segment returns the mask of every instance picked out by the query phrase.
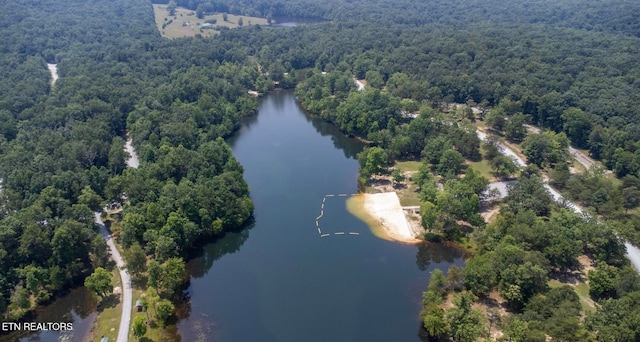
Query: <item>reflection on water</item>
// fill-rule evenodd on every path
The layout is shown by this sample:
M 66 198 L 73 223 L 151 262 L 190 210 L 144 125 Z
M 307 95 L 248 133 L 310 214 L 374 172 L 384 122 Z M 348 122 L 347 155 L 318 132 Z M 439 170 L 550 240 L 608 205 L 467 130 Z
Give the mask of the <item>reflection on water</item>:
M 455 260 L 463 258 L 465 255 L 465 251 L 461 249 L 453 248 L 440 244 L 428 242 L 417 245 L 418 249 L 416 255 L 416 264 L 420 270 L 427 270 L 432 262 L 438 263 L 445 263 L 452 264 Z
M 187 271 L 191 278 L 201 278 L 211 267 L 216 260 L 227 254 L 232 254 L 240 250 L 240 248 L 248 238 L 251 226 L 249 226 L 241 230 L 227 233 L 213 244 L 209 244 L 204 247 L 201 255 L 190 260 L 187 266 Z
M 355 138 L 349 137 L 343 134 L 336 125 L 333 124 L 319 118 L 304 111 L 306 119 L 310 122 L 319 134 L 323 136 L 330 136 L 335 148 L 343 151 L 346 158 L 355 158 L 358 153 L 362 151 L 364 144 Z M 300 111 L 304 110 L 300 107 Z
M 59 331 L 21 332 L 0 336 L 0 341 L 5 342 L 10 342 L 19 341 L 23 342 L 32 341 L 50 342 L 59 341 L 82 342 L 90 339 L 91 330 L 97 316 L 96 310 L 97 306 L 96 298 L 91 291 L 83 287 L 72 290 L 66 295 L 56 300 L 49 305 L 38 308 L 33 319 L 28 319 L 27 322 L 48 323 L 73 322 L 73 331 L 57 332 Z

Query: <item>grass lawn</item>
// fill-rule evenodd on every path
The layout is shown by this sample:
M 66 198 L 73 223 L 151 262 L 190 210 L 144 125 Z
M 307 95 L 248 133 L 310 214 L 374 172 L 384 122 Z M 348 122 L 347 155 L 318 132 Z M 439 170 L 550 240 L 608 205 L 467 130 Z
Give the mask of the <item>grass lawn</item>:
M 420 167 L 422 166 L 422 162 L 418 161 L 397 161 L 394 166 L 396 168 L 400 168 L 408 172 L 415 172 L 419 171 Z
M 136 316 L 143 316 L 148 323 L 146 333 L 141 339 L 142 342 L 146 342 L 153 341 L 158 342 L 171 341 L 175 341 L 176 339 L 175 331 L 171 330 L 176 330 L 175 321 L 171 317 L 169 320 L 169 324 L 164 329 L 159 325 L 155 316 L 155 310 L 150 306 L 148 309 L 148 314 L 143 311 L 139 312 L 138 311 L 135 305 L 136 301 L 140 299 L 145 295 L 146 285 L 146 278 L 141 279 L 132 279 L 132 294 L 131 327 Z M 128 341 L 137 341 L 136 337 L 133 334 L 133 329 L 130 329 L 128 336 Z
M 491 182 L 495 181 L 495 176 L 494 178 L 493 172 L 488 160 L 484 159 L 480 160 L 482 161 L 474 162 L 467 162 L 468 165 L 475 171 L 479 172 L 481 176 L 485 177 L 487 179 Z
M 551 288 L 555 288 L 559 287 L 563 285 L 571 285 L 574 289 L 574 290 L 578 295 L 582 309 L 585 314 L 591 312 L 595 312 L 595 306 L 593 301 L 589 295 L 589 287 L 587 283 L 581 282 L 574 286 L 574 285 L 563 283 L 557 280 L 550 280 L 548 284 Z
M 99 303 L 98 308 L 99 314 L 96 327 L 94 329 L 94 340 L 99 340 L 104 336 L 109 338 L 109 341 L 116 341 L 119 329 L 120 320 L 121 320 L 122 305 L 120 297 L 110 296 L 106 297 Z M 122 288 L 121 282 L 118 270 L 115 266 L 112 272 L 112 280 L 114 287 L 118 287 Z
M 224 21 L 222 13 L 218 13 L 206 16 L 202 19 L 197 18 L 195 11 L 180 7 L 176 7 L 176 16 L 170 17 L 165 5 L 153 4 L 156 25 L 162 36 L 169 39 L 184 37 L 192 37 L 199 33 L 203 36 L 210 37 L 220 32 L 214 28 L 217 26 L 222 26 L 230 28 L 234 28 L 238 27 L 239 18 L 242 18 L 243 26 L 257 25 L 268 25 L 267 20 L 263 18 L 244 16 L 239 16 L 228 14 L 227 21 Z M 205 24 L 205 20 L 216 19 L 216 23 L 212 25 L 210 29 L 201 29 L 200 25 Z M 162 26 L 173 19 L 173 22 L 163 28 Z M 182 26 L 188 22 L 190 26 Z
M 397 187 L 396 190 L 401 206 L 418 206 L 422 204 L 419 197 L 419 193 L 416 191 L 418 187 L 417 185 L 410 181 L 406 181 L 403 187 Z

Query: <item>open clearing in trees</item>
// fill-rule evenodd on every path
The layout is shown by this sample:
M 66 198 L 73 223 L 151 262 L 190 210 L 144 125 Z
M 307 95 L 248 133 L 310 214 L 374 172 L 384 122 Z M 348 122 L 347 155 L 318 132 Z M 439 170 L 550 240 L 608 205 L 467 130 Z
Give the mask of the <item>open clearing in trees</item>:
M 267 19 L 247 16 L 237 16 L 229 13 L 225 22 L 222 13 L 217 13 L 210 15 L 206 15 L 201 19 L 197 18 L 195 11 L 177 6 L 174 17 L 169 15 L 166 5 L 153 4 L 156 25 L 162 36 L 169 39 L 184 37 L 192 37 L 198 34 L 207 37 L 212 36 L 220 32 L 216 27 L 227 27 L 231 29 L 239 27 L 239 19 L 242 18 L 243 26 L 258 25 L 268 25 Z M 209 26 L 205 21 L 215 19 L 216 23 Z

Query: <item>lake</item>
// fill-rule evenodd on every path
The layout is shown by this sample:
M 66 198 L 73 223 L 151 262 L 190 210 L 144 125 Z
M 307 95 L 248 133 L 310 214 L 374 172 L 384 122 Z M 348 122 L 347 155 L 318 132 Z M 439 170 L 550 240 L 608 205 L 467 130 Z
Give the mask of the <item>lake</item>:
M 68 341 L 87 341 L 90 337 L 90 331 L 97 317 L 96 304 L 96 298 L 91 291 L 83 287 L 73 289 L 66 295 L 57 299 L 48 305 L 37 307 L 34 319 L 28 319 L 28 322 L 51 323 L 71 322 L 73 326 L 73 331 L 40 331 L 30 332 L 24 331 L 0 336 L 0 342 L 12 342 L 16 341 L 25 342 L 32 342 L 37 341 L 41 342 Z
M 349 213 L 346 208 L 347 195 L 357 193 L 358 163 L 354 157 L 364 147 L 359 141 L 343 135 L 335 126 L 306 113 L 299 107 L 292 93 L 283 91 L 270 93 L 261 101 L 257 115 L 245 119 L 240 130 L 228 141 L 237 159 L 243 166 L 255 205 L 254 222 L 250 227 L 231 233 L 204 247 L 201 255 L 187 264 L 191 279 L 184 303 L 178 306 L 178 323 L 169 329 L 180 341 L 418 341 L 421 293 L 426 289 L 431 271 L 437 268 L 446 271 L 451 264 L 463 265 L 463 251 L 435 244 L 408 245 L 379 239 L 372 234 L 367 226 Z M 27 335 L 0 335 L 0 341 L 85 341 L 97 315 L 95 299 L 87 289 L 79 288 L 39 310 L 35 322 L 73 322 L 74 331 L 70 333 L 41 332 Z M 323 214 L 319 228 L 314 224 L 322 209 Z M 321 237 L 318 228 L 330 236 Z
M 243 165 L 255 207 L 255 222 L 244 230 L 227 234 L 217 241 L 205 246 L 202 255 L 190 261 L 187 266 L 191 279 L 184 305 L 179 306 L 178 332 L 184 341 L 418 341 L 421 294 L 426 289 L 430 274 L 436 268 L 446 271 L 451 264 L 463 265 L 462 251 L 435 244 L 406 245 L 379 239 L 372 234 L 367 226 L 349 213 L 346 208 L 346 196 L 326 197 L 321 226 L 316 228 L 315 221 L 320 214 L 322 202 L 326 195 L 357 194 L 358 163 L 354 156 L 364 147 L 359 141 L 344 136 L 335 126 L 307 114 L 298 106 L 292 92 L 272 92 L 261 101 L 257 115 L 246 119 L 238 133 L 228 141 L 238 161 Z M 322 238 L 317 228 L 332 235 Z M 335 236 L 334 232 L 353 232 Z

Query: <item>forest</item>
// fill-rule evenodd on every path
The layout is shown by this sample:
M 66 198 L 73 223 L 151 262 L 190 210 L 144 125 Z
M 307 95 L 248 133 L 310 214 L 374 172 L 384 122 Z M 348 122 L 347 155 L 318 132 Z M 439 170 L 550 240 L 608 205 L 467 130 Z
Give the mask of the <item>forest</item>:
M 166 41 L 160 38 L 154 25 L 150 2 L 144 1 L 122 1 L 111 3 L 97 1 L 37 2 L 22 1 L 3 13 L 3 61 L 2 98 L 0 106 L 2 117 L 0 176 L 2 183 L 0 225 L 0 308 L 4 319 L 17 320 L 26 315 L 39 303 L 45 303 L 72 286 L 78 286 L 97 267 L 106 266 L 106 246 L 93 221 L 93 213 L 107 204 L 114 206 L 125 204 L 122 222 L 113 224 L 112 230 L 124 248 L 144 246 L 144 254 L 162 264 L 184 259 L 203 241 L 240 227 L 251 218 L 253 207 L 240 165 L 235 160 L 223 139 L 239 128 L 239 117 L 255 113 L 256 101 L 246 93 L 260 77 L 257 68 L 232 44 L 223 43 L 213 48 L 201 40 Z M 130 134 L 144 167 L 126 170 L 125 133 Z M 59 80 L 53 85 L 45 63 L 59 63 Z M 184 264 L 181 260 L 177 275 L 178 280 L 183 278 Z M 126 12 L 139 14 L 123 21 Z
M 270 18 L 305 16 L 326 21 L 289 28 L 252 25 L 225 31 L 211 38 L 163 40 L 155 27 L 151 3 L 145 0 L 1 1 L 0 30 L 3 36 L 0 88 L 0 310 L 6 320 L 19 320 L 36 307 L 82 281 L 105 262 L 104 245 L 93 222 L 93 213 L 107 204 L 123 206 L 122 220 L 113 224 L 134 276 L 146 277 L 161 295 L 171 299 L 181 284 L 166 284 L 167 274 L 180 274 L 183 261 L 200 243 L 250 222 L 253 207 L 241 168 L 223 139 L 239 128 L 239 119 L 254 113 L 258 103 L 246 91 L 268 92 L 276 86 L 294 89 L 301 104 L 311 112 L 371 144 L 361 156 L 363 176 L 383 172 L 392 160 L 423 160 L 417 181 L 423 208 L 437 209 L 438 216 L 422 218 L 424 228 L 450 240 L 473 239 L 476 247 L 464 270 L 432 277 L 421 314 L 430 338 L 449 335 L 457 341 L 470 341 L 484 333 L 484 319 L 469 304 L 498 291 L 514 314 L 503 325 L 504 338 L 511 341 L 564 340 L 638 340 L 638 275 L 629 267 L 614 231 L 639 245 L 640 221 L 636 213 L 640 196 L 640 123 L 637 112 L 640 102 L 640 23 L 640 4 L 620 1 L 511 2 L 489 1 L 324 1 L 219 1 L 177 0 L 171 4 L 205 12 L 220 12 Z M 491 160 L 499 176 L 515 175 L 514 167 L 474 134 L 476 119 L 523 148 L 523 152 L 537 167 L 526 168 L 504 202 L 500 216 L 488 225 L 478 214 L 487 180 L 466 167 L 465 161 Z M 577 268 L 580 255 L 587 255 L 597 266 L 588 274 L 594 309 L 587 313 L 572 288 L 548 286 L 550 279 Z M 572 199 L 590 208 L 604 222 L 578 217 L 552 202 L 543 190 L 540 168 Z M 568 160 L 561 150 L 570 144 L 584 150 L 613 172 L 617 179 L 598 169 L 575 175 L 568 174 Z M 123 148 L 128 133 L 141 158 L 141 168 L 127 170 Z M 57 63 L 60 79 L 52 85 L 45 63 Z M 456 292 L 454 309 L 446 312 L 439 307 L 450 292 Z M 547 130 L 539 136 L 522 129 L 527 122 Z M 470 110 L 449 111 L 447 103 L 465 103 Z M 366 81 L 367 89 L 357 92 L 353 78 Z M 483 111 L 477 118 L 469 108 L 478 107 Z

